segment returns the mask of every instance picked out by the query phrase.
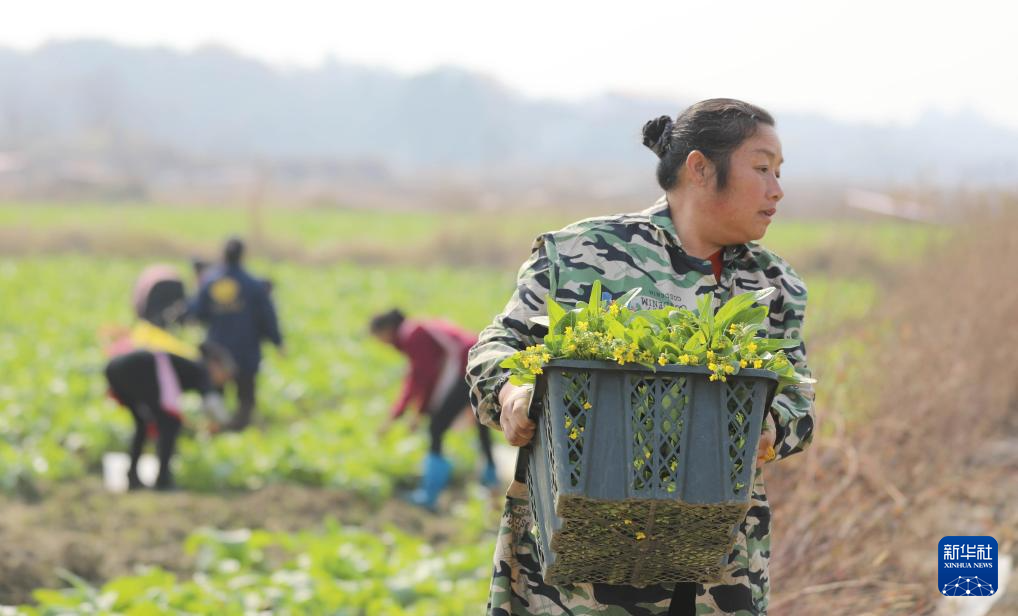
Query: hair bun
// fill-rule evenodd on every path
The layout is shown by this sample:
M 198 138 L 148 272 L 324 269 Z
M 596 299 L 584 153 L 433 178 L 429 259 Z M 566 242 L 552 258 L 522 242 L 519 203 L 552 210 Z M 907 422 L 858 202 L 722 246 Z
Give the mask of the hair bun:
M 643 139 L 643 144 L 654 152 L 659 158 L 663 158 L 668 149 L 669 141 L 674 124 L 670 116 L 663 115 L 655 119 L 646 122 L 642 129 Z

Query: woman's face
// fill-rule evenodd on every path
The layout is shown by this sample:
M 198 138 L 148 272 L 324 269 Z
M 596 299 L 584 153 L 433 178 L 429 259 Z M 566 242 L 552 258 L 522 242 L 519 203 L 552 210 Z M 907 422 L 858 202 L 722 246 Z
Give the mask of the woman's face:
M 763 237 L 776 211 L 776 205 L 784 195 L 779 183 L 782 160 L 781 143 L 773 127 L 759 123 L 757 132 L 741 144 L 731 155 L 727 186 L 722 190 L 716 192 L 716 200 L 712 205 L 710 219 L 713 223 L 715 239 L 719 245 L 739 244 L 757 240 Z

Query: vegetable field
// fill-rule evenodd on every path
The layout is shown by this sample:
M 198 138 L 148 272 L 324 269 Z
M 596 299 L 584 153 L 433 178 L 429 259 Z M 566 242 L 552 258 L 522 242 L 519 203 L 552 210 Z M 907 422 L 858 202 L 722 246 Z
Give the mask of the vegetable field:
M 280 485 L 325 502 L 339 494 L 357 505 L 318 509 L 298 527 L 267 529 L 256 512 L 179 521 L 174 528 L 191 527 L 188 538 L 177 541 L 181 562 L 170 567 L 146 555 L 143 541 L 124 540 L 139 551 L 132 559 L 76 572 L 71 558 L 46 561 L 21 583 L 11 570 L 0 569 L 0 604 L 21 605 L 14 613 L 234 614 L 275 613 L 461 615 L 482 612 L 500 501 L 477 486 L 478 458 L 473 430 L 453 431 L 446 443 L 456 470 L 455 488 L 439 514 L 454 530 L 433 532 L 431 516 L 399 501 L 398 492 L 414 484 L 426 447 L 426 432 L 412 433 L 402 424 L 379 440 L 376 435 L 405 370 L 399 354 L 369 339 L 366 326 L 372 314 L 397 306 L 413 316 L 438 316 L 479 331 L 500 310 L 513 289 L 515 269 L 526 256 L 531 236 L 569 221 L 570 215 L 508 215 L 505 236 L 491 239 L 506 249 L 487 260 L 451 265 L 453 250 L 413 266 L 398 259 L 401 248 L 483 244 L 496 228 L 489 217 L 308 210 L 295 215 L 270 209 L 263 215 L 262 236 L 337 256 L 308 260 L 303 252 L 266 259 L 253 245 L 251 270 L 270 279 L 288 347 L 285 358 L 266 351 L 254 428 L 239 434 L 209 435 L 193 399 L 176 461 L 177 480 L 187 497 L 227 504 Z M 249 219 L 230 210 L 109 206 L 23 206 L 0 206 L 0 230 L 39 239 L 39 249 L 0 256 L 4 316 L 0 325 L 0 514 L 22 510 L 37 534 L 64 522 L 33 514 L 76 486 L 107 510 L 158 511 L 163 494 L 104 495 L 98 481 L 103 453 L 125 450 L 132 430 L 129 415 L 106 397 L 99 332 L 105 327 L 131 324 L 130 290 L 141 268 L 154 261 L 171 263 L 191 283 L 188 258 L 171 250 L 141 259 L 134 247 L 105 246 L 99 255 L 75 245 L 46 245 L 46 235 L 77 228 L 86 238 L 165 237 L 211 257 L 226 233 L 251 231 Z M 945 230 L 881 223 L 778 223 L 764 243 L 791 261 L 810 287 L 806 337 L 821 407 L 844 399 L 866 350 L 857 344 L 859 329 L 879 330 L 882 322 L 871 317 L 894 276 L 921 264 L 923 256 L 950 237 Z M 377 247 L 375 263 L 342 259 L 343 242 Z M 5 544 L 10 563 L 38 561 L 29 541 Z M 123 542 L 121 536 L 92 535 L 98 544 Z M 10 525 L 0 527 L 0 543 L 17 535 Z M 195 328 L 182 330 L 182 337 L 197 342 L 202 334 Z

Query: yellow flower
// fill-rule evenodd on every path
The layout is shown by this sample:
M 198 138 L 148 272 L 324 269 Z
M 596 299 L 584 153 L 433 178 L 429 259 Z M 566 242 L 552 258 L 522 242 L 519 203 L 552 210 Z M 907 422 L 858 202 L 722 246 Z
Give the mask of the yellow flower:
M 729 325 L 729 333 L 734 334 L 735 334 L 739 331 L 737 327 L 734 323 Z
M 535 367 L 531 369 L 532 374 L 536 375 L 540 375 L 544 373 L 543 372 L 542 368 L 538 367 Z
M 541 357 L 543 362 L 548 362 L 552 359 L 551 358 L 550 354 L 546 353 L 544 353 Z
M 588 410 L 593 407 L 592 406 L 590 402 L 588 401 L 589 402 L 584 402 L 583 407 L 583 408 Z
M 572 422 L 571 418 L 567 417 L 565 420 L 564 425 L 565 428 L 569 428 L 572 424 Z
M 568 325 L 565 329 L 565 335 L 571 335 L 573 332 L 573 327 L 569 326 Z
M 624 522 L 625 525 L 632 525 L 632 520 L 628 519 L 625 519 Z
M 710 381 L 715 381 L 718 379 L 717 375 L 713 374 L 711 374 L 709 378 Z
M 689 363 L 690 359 L 690 358 L 688 354 L 684 354 L 679 357 L 679 360 L 680 364 L 685 365 Z
M 637 531 L 635 535 L 636 539 L 639 541 L 646 539 L 646 534 L 641 531 Z
M 567 350 L 571 352 L 575 352 L 577 349 L 577 345 L 575 344 L 570 344 L 567 348 Z
M 573 428 L 569 435 L 569 439 L 576 440 L 578 437 L 579 433 L 577 429 Z
M 713 363 L 715 362 L 711 362 L 709 363 L 708 364 L 708 369 L 712 371 L 715 371 L 717 368 L 717 364 Z
M 731 374 L 735 372 L 735 368 L 730 364 L 725 364 L 724 367 L 724 372 L 728 374 Z
M 740 367 L 742 368 L 746 368 L 748 365 L 748 364 L 747 360 L 743 359 L 742 358 L 739 362 Z
M 658 361 L 659 365 L 663 366 L 667 364 L 667 360 L 665 355 L 661 354 L 658 359 Z
M 763 363 L 763 360 L 759 359 L 755 359 L 753 363 L 753 367 L 758 369 L 762 367 Z
M 650 459 L 651 455 L 651 452 L 649 451 L 645 451 L 645 459 Z
M 756 344 L 755 343 L 751 343 L 747 345 L 747 350 L 750 352 L 755 352 L 758 348 Z
M 612 303 L 609 309 L 609 313 L 613 316 L 617 316 L 620 312 L 620 308 L 619 307 L 616 303 Z
M 709 350 L 708 349 L 707 356 L 708 360 L 712 360 L 715 358 L 715 354 L 713 351 Z
M 581 331 L 588 331 L 588 323 L 586 322 L 579 322 L 576 327 Z
M 671 471 L 675 471 L 677 468 L 677 462 L 673 460 L 670 465 L 670 469 Z
M 727 382 L 727 377 L 723 375 L 720 378 L 721 381 L 723 382 Z

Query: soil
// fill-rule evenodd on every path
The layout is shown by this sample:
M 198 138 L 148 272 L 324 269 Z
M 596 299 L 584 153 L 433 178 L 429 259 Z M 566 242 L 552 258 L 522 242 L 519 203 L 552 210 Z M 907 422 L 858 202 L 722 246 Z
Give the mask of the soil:
M 118 576 L 132 573 L 138 565 L 155 565 L 181 575 L 193 574 L 193 560 L 183 549 L 185 538 L 199 527 L 263 529 L 285 533 L 318 528 L 326 518 L 376 531 L 391 524 L 440 546 L 456 534 L 456 522 L 450 518 L 432 514 L 394 498 L 380 506 L 357 494 L 292 485 L 272 485 L 258 491 L 232 494 L 162 493 L 147 490 L 116 495 L 106 491 L 97 477 L 78 482 L 53 486 L 32 503 L 13 497 L 0 497 L 0 605 L 14 605 L 32 602 L 31 591 L 37 588 L 64 586 L 57 572 L 63 568 L 97 585 Z

